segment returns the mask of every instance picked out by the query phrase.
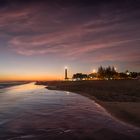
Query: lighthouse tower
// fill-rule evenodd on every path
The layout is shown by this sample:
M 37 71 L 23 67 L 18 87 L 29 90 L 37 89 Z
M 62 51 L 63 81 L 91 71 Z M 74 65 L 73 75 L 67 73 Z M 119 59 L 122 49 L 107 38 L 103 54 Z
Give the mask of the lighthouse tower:
M 68 72 L 67 71 L 67 67 L 65 67 L 65 80 L 68 80 L 68 75 L 67 77 Z

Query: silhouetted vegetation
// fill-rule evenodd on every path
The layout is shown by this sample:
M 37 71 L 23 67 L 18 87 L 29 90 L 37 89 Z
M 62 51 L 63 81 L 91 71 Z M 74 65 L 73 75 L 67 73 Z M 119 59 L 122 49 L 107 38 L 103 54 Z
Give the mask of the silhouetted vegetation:
M 77 73 L 75 74 L 74 74 L 72 78 L 77 80 L 81 80 L 89 78 L 88 77 L 88 75 L 87 74 Z
M 85 74 L 79 73 L 73 74 L 72 80 L 73 79 L 77 81 L 80 80 L 92 80 L 96 79 L 101 80 L 112 80 L 127 79 L 139 79 L 140 77 L 140 73 L 136 72 L 130 72 L 127 70 L 124 72 L 117 72 L 114 66 L 110 67 L 112 66 L 104 67 L 101 66 L 98 68 L 98 72 L 97 73 L 93 72 L 95 73 Z
M 115 79 L 116 78 L 118 74 L 115 69 L 114 67 L 107 66 L 109 67 L 105 68 L 101 66 L 98 68 L 98 78 L 110 80 L 111 79 Z

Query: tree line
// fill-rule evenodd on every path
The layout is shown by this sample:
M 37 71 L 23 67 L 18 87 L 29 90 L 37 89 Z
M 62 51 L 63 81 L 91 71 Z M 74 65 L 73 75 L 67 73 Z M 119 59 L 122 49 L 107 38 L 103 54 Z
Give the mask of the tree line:
M 101 66 L 97 69 L 99 70 L 95 73 L 87 74 L 79 73 L 73 74 L 73 75 L 72 79 L 79 80 L 84 80 L 97 79 L 106 80 L 110 80 L 117 79 L 115 80 L 120 79 L 135 79 L 139 77 L 140 77 L 140 71 L 139 73 L 137 72 L 130 72 L 127 70 L 124 72 L 120 72 L 120 73 L 116 71 L 115 67 L 114 66 L 110 67 L 112 66 L 105 67 Z

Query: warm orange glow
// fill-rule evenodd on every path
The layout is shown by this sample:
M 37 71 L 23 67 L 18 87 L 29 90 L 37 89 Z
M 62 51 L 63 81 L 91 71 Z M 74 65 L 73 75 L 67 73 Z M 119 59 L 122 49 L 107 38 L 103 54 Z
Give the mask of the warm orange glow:
M 29 83 L 31 84 L 27 83 L 29 84 L 24 84 L 17 87 L 19 88 L 14 87 L 10 88 L 10 92 L 14 92 L 14 93 L 27 91 L 35 89 L 41 89 L 39 88 L 43 86 L 37 85 L 34 84 L 36 83 Z M 45 87 L 45 86 L 44 85 L 44 87 Z M 13 94 L 12 95 L 13 97 Z
M 63 77 L 61 76 L 52 76 L 48 75 L 50 76 L 38 75 L 22 75 L 24 76 L 20 75 L 11 75 L 1 76 L 0 74 L 0 81 L 37 81 L 41 80 L 39 81 L 52 80 L 62 80 Z

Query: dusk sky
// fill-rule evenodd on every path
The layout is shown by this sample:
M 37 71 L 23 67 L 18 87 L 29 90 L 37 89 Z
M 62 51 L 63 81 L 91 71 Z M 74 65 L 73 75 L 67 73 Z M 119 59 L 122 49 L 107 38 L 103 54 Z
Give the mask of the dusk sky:
M 78 72 L 87 73 L 91 73 L 93 69 L 97 70 L 100 65 L 105 66 L 111 65 L 116 67 L 119 72 L 127 70 L 140 72 L 140 1 L 138 0 L 85 0 L 37 0 L 39 1 L 33 0 L 0 0 L 0 80 L 47 80 L 56 79 L 56 80 L 64 78 L 64 67 L 67 66 L 69 70 L 69 78 L 74 73 Z

